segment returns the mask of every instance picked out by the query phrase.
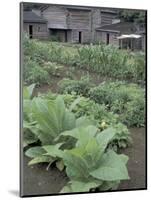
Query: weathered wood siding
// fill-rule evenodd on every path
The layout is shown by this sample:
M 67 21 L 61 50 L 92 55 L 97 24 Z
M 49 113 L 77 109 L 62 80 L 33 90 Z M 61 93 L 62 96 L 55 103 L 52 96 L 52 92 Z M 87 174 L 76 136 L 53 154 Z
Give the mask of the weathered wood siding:
M 67 20 L 68 28 L 72 30 L 71 35 L 71 42 L 76 43 L 80 42 L 79 41 L 79 32 L 81 32 L 81 43 L 86 43 L 90 42 L 91 38 L 91 11 L 80 10 L 76 10 L 72 9 L 73 10 L 69 10 L 68 16 Z
M 112 20 L 115 19 L 116 15 L 114 14 L 109 13 L 105 12 L 101 12 L 101 25 L 112 24 Z
M 141 42 L 142 50 L 145 50 L 146 48 L 146 35 L 144 34 L 142 34 Z
M 84 29 L 90 29 L 91 25 L 91 20 L 90 22 L 91 17 L 91 13 L 90 11 L 76 10 L 70 10 L 68 16 L 68 28 L 71 29 L 79 29 L 83 30 Z
M 91 42 L 96 42 L 96 31 L 95 30 L 96 28 L 101 26 L 101 14 L 100 9 L 94 8 L 93 7 L 91 14 Z
M 97 31 L 96 34 L 96 41 L 99 42 L 104 42 L 102 43 L 106 44 L 107 38 L 107 33 L 109 33 L 109 44 L 119 46 L 119 42 L 117 38 L 115 38 L 119 35 L 117 33 L 105 32 Z
M 48 26 L 44 25 L 33 24 L 33 38 L 46 37 L 50 37 L 55 36 L 59 38 L 59 41 L 66 42 L 64 41 L 76 43 L 80 42 L 80 38 L 81 38 L 81 43 L 88 43 L 93 42 L 102 41 L 106 43 L 106 34 L 105 32 L 101 33 L 96 31 L 96 28 L 100 27 L 105 24 L 111 24 L 113 19 L 116 17 L 115 13 L 107 10 L 102 10 L 99 8 L 88 8 L 84 9 L 80 8 L 73 8 L 66 6 L 61 6 L 51 5 L 42 11 L 33 10 L 33 12 L 47 20 L 47 25 Z M 117 42 L 113 34 L 110 33 L 110 39 L 111 43 L 116 44 L 117 44 Z M 25 28 L 27 33 L 29 32 L 29 28 Z M 81 32 L 81 36 L 80 37 L 80 32 Z
M 29 35 L 29 26 L 32 25 L 33 29 L 33 35 L 32 33 L 33 38 L 42 39 L 47 39 L 48 37 L 48 35 L 47 24 L 35 23 L 24 23 L 24 27 L 23 25 L 24 29 L 24 32 L 28 33 L 26 34 Z
M 79 29 L 81 30 L 74 29 L 76 30 L 72 30 L 71 33 L 71 42 L 75 43 L 79 43 L 79 32 L 81 32 L 81 43 L 89 43 L 91 39 L 91 32 L 88 30 L 83 30 Z
M 48 25 L 48 28 L 66 29 L 67 29 L 67 11 L 65 7 L 57 6 L 52 6 L 54 5 L 50 6 L 45 10 L 42 13 L 43 18 L 45 18 L 48 22 L 47 27 Z

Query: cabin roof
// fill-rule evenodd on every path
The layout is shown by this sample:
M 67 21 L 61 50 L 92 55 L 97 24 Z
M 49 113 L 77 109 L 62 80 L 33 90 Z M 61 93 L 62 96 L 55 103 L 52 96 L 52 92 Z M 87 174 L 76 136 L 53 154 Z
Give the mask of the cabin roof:
M 97 30 L 95 31 L 113 32 L 121 33 L 125 34 L 129 34 L 137 32 L 137 29 L 134 23 L 130 22 L 120 22 L 118 23 L 109 25 L 105 25 L 95 29 Z
M 71 10 L 78 10 L 87 11 L 91 11 L 92 9 L 93 8 L 79 6 L 66 6 L 66 9 Z
M 125 34 L 118 36 L 117 39 L 123 39 L 127 38 L 134 39 L 138 39 L 142 37 L 141 35 L 135 34 L 128 34 L 124 35 Z
M 47 20 L 46 20 L 40 16 L 39 16 L 33 12 L 31 11 L 24 11 L 23 14 L 23 20 L 24 22 L 28 22 L 31 23 L 29 22 L 34 23 L 47 23 Z
M 116 10 L 106 9 L 101 9 L 101 13 L 104 13 L 117 15 L 117 11 Z

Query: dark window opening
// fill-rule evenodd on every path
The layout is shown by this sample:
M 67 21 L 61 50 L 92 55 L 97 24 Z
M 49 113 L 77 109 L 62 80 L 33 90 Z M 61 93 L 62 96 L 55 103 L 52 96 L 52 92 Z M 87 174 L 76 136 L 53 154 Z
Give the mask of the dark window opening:
M 108 46 L 109 42 L 109 33 L 107 33 L 106 36 L 106 43 Z
M 79 32 L 79 43 L 83 42 L 82 41 L 82 32 Z
M 51 29 L 51 35 L 56 36 L 57 34 L 57 29 Z
M 29 38 L 32 39 L 33 37 L 33 26 L 31 25 L 29 25 Z

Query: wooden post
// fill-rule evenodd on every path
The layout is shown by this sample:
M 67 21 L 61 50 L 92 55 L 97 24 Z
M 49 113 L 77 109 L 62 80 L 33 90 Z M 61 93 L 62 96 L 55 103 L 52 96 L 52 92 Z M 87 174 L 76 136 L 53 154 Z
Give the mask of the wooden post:
M 121 38 L 121 50 L 123 46 L 123 40 Z
M 132 40 L 133 40 L 131 37 L 131 50 L 133 50 L 132 44 Z

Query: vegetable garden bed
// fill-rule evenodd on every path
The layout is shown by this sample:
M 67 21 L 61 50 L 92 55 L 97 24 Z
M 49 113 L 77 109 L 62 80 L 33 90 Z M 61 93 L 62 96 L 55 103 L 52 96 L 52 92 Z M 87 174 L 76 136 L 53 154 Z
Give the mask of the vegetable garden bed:
M 23 117 L 24 121 L 23 125 L 24 151 L 25 155 L 24 160 L 24 172 L 26 175 L 24 178 L 24 193 L 29 195 L 58 193 L 106 191 L 121 189 L 136 189 L 145 187 L 145 128 L 130 128 L 134 127 L 145 127 L 145 93 L 144 82 L 145 80 L 144 57 L 143 53 L 137 54 L 126 51 L 121 51 L 113 47 L 108 47 L 100 45 L 94 45 L 86 46 L 78 45 L 68 46 L 60 43 L 49 43 L 32 40 L 32 42 L 26 38 L 24 42 L 25 57 L 24 58 L 24 68 Z M 117 70 L 121 65 L 121 69 Z

